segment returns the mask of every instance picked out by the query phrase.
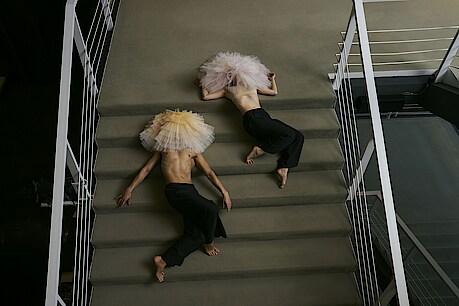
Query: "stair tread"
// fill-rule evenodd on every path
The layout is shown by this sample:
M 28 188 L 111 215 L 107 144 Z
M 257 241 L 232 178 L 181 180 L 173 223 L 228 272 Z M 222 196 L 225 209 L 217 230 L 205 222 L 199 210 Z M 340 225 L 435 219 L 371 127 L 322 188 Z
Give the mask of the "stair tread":
M 250 166 L 246 165 L 244 160 L 253 145 L 249 142 L 240 142 L 236 143 L 213 143 L 203 154 L 215 172 L 219 174 L 267 173 L 265 172 L 275 171 L 278 154 L 266 154 L 257 158 L 254 164 Z M 126 178 L 136 173 L 142 166 L 153 154 L 139 145 L 134 147 L 105 148 L 99 149 L 95 172 L 98 178 Z M 302 152 L 298 166 L 291 169 L 292 171 L 313 170 L 341 169 L 343 162 L 342 154 L 337 140 L 333 138 L 325 139 L 305 139 Z M 161 174 L 160 167 L 156 167 L 151 173 L 157 175 Z
M 361 305 L 352 273 L 329 273 L 325 274 L 301 275 L 291 275 L 274 277 L 244 278 L 236 280 L 198 280 L 191 282 L 173 282 L 127 285 L 95 286 L 91 305 L 98 306 L 108 305 L 113 306 L 135 305 L 140 306 L 150 306 L 154 300 L 157 305 L 229 305 L 257 305 L 272 306 L 285 305 L 286 300 L 291 305 Z
M 337 170 L 326 170 L 322 171 L 302 172 L 289 173 L 287 185 L 282 191 L 277 186 L 277 182 L 274 174 L 223 175 L 219 177 L 222 182 L 231 195 L 234 207 L 254 207 L 299 204 L 328 203 L 340 203 L 344 201 L 347 195 L 347 189 L 341 171 Z M 130 207 L 117 208 L 114 198 L 119 194 L 130 184 L 131 180 L 127 179 L 99 180 L 97 186 L 94 202 L 94 207 L 97 212 L 112 212 L 124 209 L 132 211 L 165 210 L 171 210 L 164 194 L 164 179 L 160 177 L 152 177 L 147 179 L 134 190 Z M 200 175 L 193 179 L 195 186 L 201 195 L 217 203 L 221 203 L 221 196 L 212 184 L 204 176 Z
M 220 243 L 220 255 L 208 257 L 199 250 L 189 255 L 182 266 L 166 270 L 168 281 L 172 281 L 235 278 L 245 277 L 311 273 L 318 272 L 348 272 L 354 268 L 355 262 L 349 239 L 345 237 L 322 237 L 318 238 L 310 238 L 258 241 L 245 241 Z M 99 249 L 95 250 L 91 272 L 91 282 L 95 285 L 130 283 L 147 283 L 152 281 L 154 276 L 153 256 L 163 253 L 168 246 L 150 246 L 147 247 L 113 248 Z M 217 245 L 222 240 L 217 239 Z
M 289 238 L 301 236 L 343 236 L 348 235 L 351 229 L 345 204 L 318 204 L 316 205 L 300 205 L 280 207 L 254 208 L 235 208 L 228 214 L 225 209 L 220 212 L 220 216 L 230 239 L 270 239 L 284 237 Z M 168 212 L 161 212 L 126 213 L 110 214 L 99 214 L 95 221 L 92 239 L 93 245 L 97 248 L 111 246 L 140 245 L 148 245 L 170 243 L 182 234 L 182 220 L 180 214 L 174 211 Z M 113 228 L 118 229 L 113 232 Z
M 302 132 L 306 138 L 327 138 L 338 137 L 339 126 L 336 115 L 333 109 L 328 109 L 285 110 L 270 110 L 269 112 L 272 117 L 280 120 L 288 124 Z M 97 140 L 99 148 L 106 147 L 131 146 L 139 145 L 139 134 L 154 114 L 149 115 L 123 116 L 102 117 L 98 123 L 97 136 Z M 202 114 L 206 122 L 215 127 L 216 142 L 242 141 L 251 139 L 249 135 L 245 132 L 242 126 L 242 116 L 238 113 L 206 113 Z

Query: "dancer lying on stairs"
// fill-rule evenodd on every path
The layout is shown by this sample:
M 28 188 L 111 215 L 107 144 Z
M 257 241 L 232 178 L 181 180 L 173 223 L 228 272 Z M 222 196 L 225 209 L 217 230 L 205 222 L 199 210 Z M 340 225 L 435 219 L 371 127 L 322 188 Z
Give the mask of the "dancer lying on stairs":
M 289 169 L 298 165 L 305 137 L 297 130 L 279 120 L 271 118 L 269 114 L 261 107 L 258 94 L 267 95 L 277 95 L 277 85 L 275 79 L 275 74 L 270 72 L 255 56 L 242 55 L 236 52 L 221 52 L 208 61 L 201 65 L 198 78 L 202 91 L 202 100 L 211 100 L 225 97 L 231 100 L 243 115 L 243 125 L 247 133 L 256 139 L 257 143 L 246 157 L 246 164 L 253 165 L 253 159 L 267 152 L 271 154 L 280 153 L 280 157 L 277 162 L 277 175 L 279 179 L 279 188 L 285 188 Z
M 131 200 L 133 191 L 147 176 L 156 164 L 160 162 L 166 184 L 165 193 L 169 203 L 175 209 L 183 216 L 184 228 L 184 233 L 165 253 L 154 257 L 154 261 L 156 268 L 156 277 L 159 282 L 163 282 L 165 278 L 164 271 L 166 266 L 182 265 L 185 257 L 203 246 L 208 256 L 217 255 L 220 251 L 215 247 L 214 237 L 227 237 L 225 230 L 218 214 L 218 209 L 215 203 L 201 196 L 195 188 L 192 182 L 191 170 L 195 165 L 200 168 L 214 186 L 222 193 L 223 201 L 229 213 L 231 209 L 231 200 L 228 193 L 201 153 L 213 142 L 214 138 L 213 132 L 214 128 L 204 123 L 203 118 L 198 114 L 186 111 L 173 111 L 169 110 L 156 116 L 139 136 L 145 148 L 155 152 L 150 160 L 146 163 L 123 193 L 116 198 L 119 206 L 129 205 Z

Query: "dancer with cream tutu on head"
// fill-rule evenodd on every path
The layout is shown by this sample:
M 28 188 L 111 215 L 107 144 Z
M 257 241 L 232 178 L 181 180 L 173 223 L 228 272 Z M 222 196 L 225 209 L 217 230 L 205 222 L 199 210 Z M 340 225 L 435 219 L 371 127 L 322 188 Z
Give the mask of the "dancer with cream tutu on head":
M 198 79 L 202 90 L 202 99 L 206 101 L 225 97 L 231 100 L 243 115 L 243 126 L 247 133 L 256 139 L 256 143 L 246 158 L 246 163 L 252 165 L 255 158 L 266 153 L 274 154 L 279 152 L 280 156 L 277 162 L 277 169 L 276 173 L 279 179 L 279 188 L 285 188 L 289 169 L 298 165 L 304 141 L 303 135 L 297 130 L 279 120 L 271 118 L 269 114 L 261 107 L 258 94 L 267 95 L 277 95 L 276 75 L 260 62 L 257 56 L 249 55 L 243 55 L 237 52 L 221 52 L 200 66 Z
M 215 203 L 201 196 L 195 188 L 192 182 L 191 172 L 194 166 L 200 168 L 210 181 L 222 194 L 223 202 L 229 213 L 231 209 L 231 200 L 229 194 L 204 158 L 202 153 L 214 140 L 214 128 L 206 123 L 201 115 L 189 111 L 168 110 L 155 116 L 140 134 L 141 143 L 146 149 L 153 152 L 153 156 L 142 168 L 132 182 L 123 193 L 116 198 L 119 206 L 130 205 L 133 191 L 147 176 L 157 163 L 161 163 L 161 168 L 166 181 L 165 193 L 169 203 L 175 209 L 183 216 L 184 228 L 184 233 L 165 253 L 154 257 L 154 261 L 156 268 L 156 279 L 162 283 L 165 279 L 164 269 L 168 266 L 181 265 L 186 257 L 193 252 L 202 247 L 208 256 L 217 255 L 220 251 L 215 247 L 214 237 L 226 237 L 226 233 L 218 213 L 218 209 Z

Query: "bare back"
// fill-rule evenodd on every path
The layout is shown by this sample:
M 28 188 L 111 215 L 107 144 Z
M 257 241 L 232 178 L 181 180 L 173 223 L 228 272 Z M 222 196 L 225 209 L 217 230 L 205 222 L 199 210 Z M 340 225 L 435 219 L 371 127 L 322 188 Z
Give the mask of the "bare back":
M 173 151 L 169 152 L 165 152 L 161 153 L 161 167 L 163 174 L 165 178 L 166 184 L 171 183 L 192 183 L 192 179 L 191 172 L 195 164 L 195 158 L 197 154 L 189 150 L 184 149 L 178 152 Z
M 243 114 L 248 111 L 252 109 L 260 108 L 260 104 L 257 89 L 251 89 L 243 87 L 237 86 L 232 87 L 227 87 L 225 90 L 225 97 L 233 101 L 233 102 L 240 111 Z

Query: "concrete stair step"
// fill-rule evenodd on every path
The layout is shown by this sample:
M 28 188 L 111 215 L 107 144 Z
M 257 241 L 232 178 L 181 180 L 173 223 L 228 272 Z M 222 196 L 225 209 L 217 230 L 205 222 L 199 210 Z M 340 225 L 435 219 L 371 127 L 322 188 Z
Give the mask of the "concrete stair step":
M 343 176 L 340 170 L 326 170 L 322 171 L 298 172 L 289 173 L 287 185 L 284 189 L 278 189 L 275 174 L 222 175 L 220 179 L 229 192 L 235 208 L 250 207 L 261 207 L 300 204 L 331 203 L 343 203 L 347 195 L 347 191 Z M 125 190 L 132 180 L 126 179 L 99 180 L 97 186 L 94 202 L 94 208 L 98 213 L 109 212 L 118 212 L 125 209 L 133 212 L 171 209 L 164 195 L 164 179 L 160 177 L 152 177 L 147 179 L 134 190 L 131 205 L 121 208 L 117 208 L 114 198 Z M 193 179 L 195 185 L 200 194 L 221 205 L 221 197 L 219 193 L 206 177 L 200 175 Z
M 214 171 L 220 175 L 229 174 L 260 173 L 273 172 L 276 168 L 276 162 L 279 155 L 266 154 L 257 158 L 254 164 L 249 166 L 245 162 L 245 158 L 252 147 L 254 143 L 245 142 L 241 143 L 217 143 L 213 144 L 204 152 L 204 156 L 211 166 Z M 123 178 L 132 178 L 144 164 L 151 158 L 152 154 L 139 145 L 135 147 L 105 148 L 100 149 L 98 153 L 98 159 L 96 165 L 95 172 L 98 179 Z M 325 139 L 306 139 L 304 144 L 302 153 L 298 167 L 290 169 L 294 171 L 319 170 L 334 170 L 341 169 L 343 164 L 343 157 L 337 140 L 333 138 Z M 160 167 L 156 167 L 150 175 L 161 175 Z
M 258 241 L 245 241 L 220 243 L 221 239 L 216 240 L 221 252 L 218 256 L 207 256 L 202 251 L 197 251 L 189 255 L 182 266 L 165 270 L 167 282 L 192 280 L 235 279 L 251 277 L 285 275 L 295 275 L 316 273 L 350 272 L 355 266 L 355 261 L 349 239 L 344 237 L 314 238 Z M 93 285 L 151 283 L 154 279 L 154 271 L 153 256 L 164 252 L 168 246 L 150 246 L 142 247 L 96 249 L 94 255 L 90 278 Z
M 281 120 L 302 132 L 306 138 L 335 138 L 338 136 L 339 126 L 336 115 L 333 109 L 327 109 L 285 110 L 275 110 L 269 111 L 271 117 Z M 97 141 L 99 148 L 108 147 L 135 146 L 139 144 L 139 134 L 155 113 L 146 115 L 102 117 L 98 123 L 97 136 Z M 251 138 L 244 130 L 242 124 L 242 116 L 238 113 L 234 112 L 230 113 L 221 112 L 219 113 L 204 113 L 203 115 L 207 123 L 215 127 L 216 138 L 216 142 L 237 142 L 245 140 L 250 140 Z
M 237 112 L 236 108 L 230 101 L 225 98 L 212 101 L 205 101 L 201 100 L 199 95 L 194 96 L 189 94 L 185 98 L 189 100 L 183 100 L 179 103 L 167 101 L 162 101 L 153 103 L 141 101 L 125 103 L 121 103 L 117 105 L 111 103 L 109 104 L 103 101 L 107 99 L 101 99 L 102 103 L 98 108 L 104 116 L 116 116 L 152 114 L 161 112 L 165 109 L 173 109 L 178 108 L 196 111 L 201 113 L 216 112 L 224 112 L 228 113 Z M 260 102 L 266 110 L 318 109 L 325 108 L 332 108 L 335 102 L 333 93 L 329 91 L 322 95 L 314 95 L 304 98 L 289 98 L 285 95 L 281 96 L 273 97 L 259 95 Z M 197 88 L 192 88 L 193 91 L 200 92 Z
M 260 240 L 317 236 L 344 236 L 349 235 L 351 229 L 345 204 L 317 204 L 315 205 L 300 205 L 280 207 L 252 208 L 241 208 L 233 209 L 229 215 L 225 210 L 221 211 L 220 216 L 230 239 L 256 239 Z M 168 245 L 180 236 L 182 232 L 182 219 L 179 213 L 175 212 L 165 211 L 161 212 L 126 213 L 110 214 L 99 214 L 96 218 L 92 238 L 92 243 L 96 248 L 107 247 L 155 245 Z M 118 230 L 113 231 L 114 227 Z
M 243 278 L 236 280 L 198 280 L 191 282 L 173 282 L 126 285 L 98 286 L 94 288 L 91 305 L 98 306 L 122 306 L 129 305 L 144 306 L 157 305 L 175 305 L 179 306 L 200 305 L 204 306 L 217 305 L 225 306 L 242 305 L 261 305 L 268 306 L 291 305 L 361 305 L 352 273 L 328 273 L 326 274 L 298 275 L 291 275 L 271 277 L 249 278 Z

